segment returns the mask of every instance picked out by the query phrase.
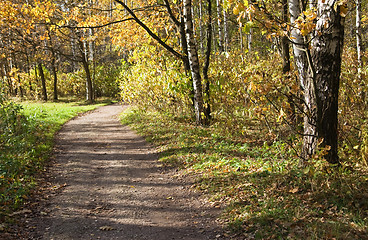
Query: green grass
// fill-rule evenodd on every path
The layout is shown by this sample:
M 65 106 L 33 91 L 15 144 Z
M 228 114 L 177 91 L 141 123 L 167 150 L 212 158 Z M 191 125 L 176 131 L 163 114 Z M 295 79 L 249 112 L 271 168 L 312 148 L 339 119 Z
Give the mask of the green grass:
M 109 103 L 105 101 L 94 105 L 87 105 L 83 102 L 61 102 L 53 103 L 31 102 L 21 102 L 17 104 L 3 105 L 1 109 L 0 134 L 0 220 L 5 221 L 8 215 L 20 207 L 29 196 L 32 190 L 37 184 L 37 176 L 43 171 L 45 164 L 49 157 L 53 147 L 54 134 L 58 131 L 65 122 L 81 113 L 94 109 L 99 106 Z
M 280 142 L 267 143 L 260 136 L 254 135 L 246 138 L 232 137 L 213 126 L 206 128 L 197 127 L 183 122 L 178 122 L 169 117 L 161 115 L 157 112 L 143 111 L 134 108 L 122 114 L 122 123 L 131 125 L 134 129 L 159 148 L 161 162 L 169 167 L 179 168 L 182 174 L 188 174 L 196 178 L 196 187 L 209 194 L 212 204 L 224 207 L 222 221 L 233 231 L 245 238 L 266 239 L 367 239 L 368 233 L 368 175 L 366 170 L 353 170 L 353 168 L 333 169 L 322 160 L 315 159 L 308 167 L 301 170 L 298 166 L 298 159 L 287 144 Z
M 79 102 L 52 102 L 48 103 L 32 102 L 22 102 L 20 103 L 23 108 L 23 114 L 29 119 L 34 120 L 41 124 L 41 127 L 45 127 L 48 131 L 47 135 L 53 136 L 54 133 L 59 130 L 62 125 L 67 121 L 76 116 L 80 113 L 92 110 L 99 106 L 106 105 L 107 102 L 97 103 L 92 105 L 88 105 L 83 101 Z

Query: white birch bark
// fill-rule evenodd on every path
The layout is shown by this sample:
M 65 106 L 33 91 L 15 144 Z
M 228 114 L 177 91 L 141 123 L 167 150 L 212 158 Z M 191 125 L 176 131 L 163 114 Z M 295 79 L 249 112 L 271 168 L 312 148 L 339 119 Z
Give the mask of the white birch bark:
M 362 44 L 361 25 L 361 0 L 356 0 L 356 42 L 357 52 L 358 70 L 358 77 L 361 78 L 362 62 L 361 55 L 362 57 Z
M 188 46 L 188 56 L 189 62 L 192 78 L 194 94 L 194 107 L 196 119 L 197 124 L 202 125 L 204 124 L 203 107 L 203 100 L 202 87 L 200 71 L 199 64 L 198 52 L 197 47 L 195 40 L 193 28 L 192 14 L 192 10 L 191 8 L 192 4 L 191 0 L 183 0 L 183 6 L 184 4 L 183 12 L 185 27 L 186 38 Z
M 315 69 L 313 79 L 315 84 L 317 114 L 316 125 L 318 137 L 323 140 L 320 146 L 325 147 L 328 151 L 324 158 L 331 163 L 338 163 L 338 135 L 337 131 L 338 123 L 338 101 L 339 85 L 341 69 L 341 62 L 343 49 L 344 31 L 344 23 L 347 6 L 342 5 L 343 3 L 338 0 L 319 0 L 317 6 L 317 21 L 312 43 L 312 58 Z
M 300 31 L 297 27 L 295 23 L 302 11 L 302 6 L 299 0 L 289 0 L 289 6 L 290 20 L 292 27 L 291 34 L 291 38 L 293 49 L 294 59 L 298 72 L 299 79 L 299 83 L 304 95 L 304 118 L 303 143 L 301 156 L 302 158 L 301 164 L 304 164 L 304 161 L 310 158 L 314 154 L 317 147 L 318 137 L 316 125 L 317 111 L 314 81 L 312 76 L 307 73 L 313 72 L 309 63 L 308 64 L 307 52 L 308 50 L 303 37 Z M 311 76 L 312 78 L 308 78 Z
M 304 39 L 300 32 L 300 31 L 295 25 L 295 21 L 300 15 L 302 11 L 302 7 L 299 0 L 289 0 L 289 4 L 290 22 L 292 26 L 291 35 L 291 40 L 293 43 L 293 51 L 294 55 L 295 63 L 297 67 L 299 75 L 299 79 L 302 89 L 304 89 L 304 83 L 308 73 L 308 64 L 305 50 L 305 46 Z
M 249 34 L 247 34 L 248 46 L 248 51 L 249 53 L 252 52 L 252 41 L 253 29 L 251 28 L 249 32 Z
M 223 38 L 224 36 L 224 40 L 223 42 L 224 46 L 224 50 L 225 52 L 229 51 L 229 36 L 227 20 L 227 13 L 225 9 L 223 10 L 223 14 L 224 24 L 223 22 L 224 27 L 223 29 L 224 33 Z
M 224 51 L 223 38 L 223 33 L 221 20 L 222 18 L 221 13 L 221 9 L 220 0 L 216 0 L 217 17 L 218 29 L 218 35 L 219 44 L 218 42 L 220 52 L 222 52 Z
M 244 53 L 244 49 L 243 36 L 242 28 L 240 26 L 239 29 L 239 34 L 240 42 L 241 52 Z
M 199 20 L 198 24 L 199 30 L 200 42 L 199 40 L 200 45 L 200 49 L 203 55 L 204 49 L 203 43 L 204 37 L 202 24 L 203 20 L 202 14 L 203 14 L 202 10 L 203 12 L 202 0 L 200 0 L 199 3 Z

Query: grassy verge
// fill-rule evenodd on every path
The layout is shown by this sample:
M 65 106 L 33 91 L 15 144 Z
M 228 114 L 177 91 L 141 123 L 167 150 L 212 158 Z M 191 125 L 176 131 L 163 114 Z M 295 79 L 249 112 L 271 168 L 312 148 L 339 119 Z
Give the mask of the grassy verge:
M 340 169 L 333 169 L 317 159 L 307 167 L 303 169 L 298 168 L 298 161 L 293 152 L 287 145 L 281 142 L 266 143 L 257 136 L 248 136 L 247 138 L 223 137 L 222 130 L 215 127 L 205 128 L 196 127 L 153 112 L 141 111 L 137 109 L 132 109 L 122 114 L 122 122 L 131 126 L 148 140 L 158 146 L 160 153 L 160 160 L 166 165 L 182 169 L 182 174 L 189 174 L 195 177 L 197 187 L 208 193 L 212 202 L 224 207 L 223 221 L 235 232 L 247 239 L 367 239 L 368 233 L 368 175 L 365 170 L 348 168 Z
M 106 105 L 106 102 L 93 105 L 87 105 L 82 102 L 65 102 L 51 103 L 29 102 L 23 102 L 19 103 L 4 103 L 0 108 L 1 112 L 0 145 L 0 220 L 4 221 L 7 215 L 21 206 L 24 200 L 28 198 L 31 190 L 36 184 L 35 178 L 43 170 L 45 162 L 48 158 L 53 146 L 54 135 L 61 127 L 65 122 L 83 112 L 94 109 L 99 106 Z

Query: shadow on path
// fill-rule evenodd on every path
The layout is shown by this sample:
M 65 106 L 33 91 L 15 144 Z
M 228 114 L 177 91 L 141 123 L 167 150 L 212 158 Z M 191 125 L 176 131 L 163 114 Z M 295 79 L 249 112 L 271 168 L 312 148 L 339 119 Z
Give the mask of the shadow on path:
M 127 239 L 156 239 L 160 240 L 175 239 L 222 239 L 220 234 L 221 230 L 215 220 L 219 210 L 210 208 L 199 195 L 190 190 L 191 183 L 186 180 L 174 178 L 172 172 L 163 170 L 157 160 L 157 155 L 152 147 L 128 128 L 120 124 L 118 116 L 126 107 L 116 104 L 99 108 L 91 113 L 77 118 L 65 124 L 56 139 L 56 148 L 53 163 L 49 170 L 52 176 L 51 182 L 58 190 L 45 202 L 45 206 L 40 216 L 29 224 L 33 230 L 31 239 Z

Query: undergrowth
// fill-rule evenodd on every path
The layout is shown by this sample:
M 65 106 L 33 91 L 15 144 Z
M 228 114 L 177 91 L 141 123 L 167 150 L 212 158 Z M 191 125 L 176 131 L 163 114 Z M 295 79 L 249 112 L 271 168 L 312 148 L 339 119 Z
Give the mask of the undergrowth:
M 247 239 L 367 239 L 368 229 L 368 175 L 366 171 L 347 165 L 343 168 L 333 169 L 322 160 L 316 159 L 303 169 L 298 166 L 298 159 L 290 146 L 282 141 L 265 141 L 255 132 L 245 137 L 225 136 L 223 130 L 214 125 L 207 128 L 198 127 L 182 121 L 176 121 L 172 117 L 153 111 L 141 110 L 134 108 L 122 116 L 123 123 L 130 125 L 158 147 L 160 154 L 160 159 L 165 165 L 181 169 L 183 174 L 189 174 L 197 178 L 196 186 L 209 194 L 212 204 L 224 207 L 223 221 L 228 225 L 230 230 Z
M 93 109 L 102 104 L 86 105 L 82 102 L 56 103 L 26 102 L 17 103 L 3 99 L 0 105 L 0 219 L 2 221 L 14 211 L 21 207 L 25 200 L 29 198 L 31 191 L 37 184 L 36 178 L 43 170 L 53 146 L 53 141 L 54 135 L 61 127 L 63 123 L 80 113 Z

